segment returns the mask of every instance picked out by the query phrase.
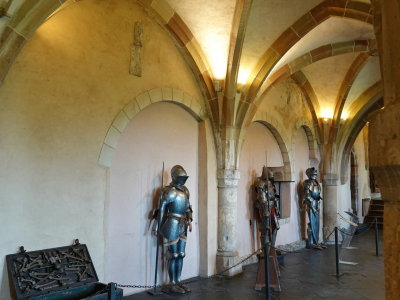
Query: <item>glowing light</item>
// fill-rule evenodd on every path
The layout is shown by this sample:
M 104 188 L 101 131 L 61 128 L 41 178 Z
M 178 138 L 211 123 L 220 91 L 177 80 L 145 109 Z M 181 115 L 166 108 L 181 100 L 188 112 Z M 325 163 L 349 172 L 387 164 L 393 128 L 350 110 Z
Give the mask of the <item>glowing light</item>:
M 226 57 L 220 53 L 214 53 L 212 57 L 210 59 L 210 63 L 213 74 L 215 78 L 215 79 L 220 80 L 224 79 L 226 75 L 226 68 L 227 70 L 226 61 Z
M 204 33 L 199 35 L 200 47 L 203 47 L 203 50 L 208 62 L 214 77 L 214 79 L 218 80 L 222 80 L 226 77 L 227 63 L 228 44 L 228 40 L 226 40 L 216 33 L 212 34 L 206 34 Z
M 250 76 L 250 71 L 245 69 L 241 69 L 243 68 L 239 69 L 238 78 L 237 80 L 238 84 L 242 84 L 242 85 L 246 84 L 247 81 Z
M 321 117 L 325 119 L 332 119 L 334 112 L 333 113 L 333 108 L 331 107 L 326 107 L 321 110 Z
M 343 120 L 347 120 L 349 115 L 348 111 L 342 111 L 341 118 Z

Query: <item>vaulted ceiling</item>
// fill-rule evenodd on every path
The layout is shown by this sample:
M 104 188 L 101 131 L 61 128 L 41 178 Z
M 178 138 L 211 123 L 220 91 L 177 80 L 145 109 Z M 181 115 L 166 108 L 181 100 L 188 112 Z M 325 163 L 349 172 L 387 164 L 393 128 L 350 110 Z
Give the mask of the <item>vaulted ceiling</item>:
M 304 87 L 304 91 L 313 94 L 315 99 L 310 110 L 314 112 L 314 119 L 328 118 L 345 119 L 352 118 L 357 112 L 352 105 L 358 99 L 369 89 L 380 81 L 379 60 L 376 56 L 376 45 L 373 26 L 372 6 L 369 0 L 309 0 L 305 1 L 293 0 L 202 0 L 132 0 L 157 13 L 167 29 L 175 35 L 191 56 L 208 89 L 211 106 L 216 93 L 215 87 L 216 81 L 223 87 L 225 104 L 228 108 L 239 85 L 242 92 L 240 103 L 236 103 L 236 114 L 240 120 L 227 120 L 234 125 L 250 120 L 254 114 L 248 106 L 257 105 L 261 98 L 278 82 L 292 78 Z M 24 43 L 45 20 L 55 11 L 84 0 L 0 0 L 0 67 L 1 79 L 5 76 L 9 66 Z M 214 119 L 218 118 L 219 112 L 215 112 Z

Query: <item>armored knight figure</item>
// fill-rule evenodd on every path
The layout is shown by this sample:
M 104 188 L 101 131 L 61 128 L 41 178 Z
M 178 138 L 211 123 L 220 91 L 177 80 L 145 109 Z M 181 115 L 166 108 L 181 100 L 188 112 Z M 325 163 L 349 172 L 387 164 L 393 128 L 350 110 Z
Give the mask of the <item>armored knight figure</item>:
M 261 234 L 261 241 L 263 246 L 266 242 L 266 238 L 270 241 L 272 246 L 274 246 L 276 240 L 277 232 L 279 229 L 279 218 L 280 216 L 278 198 L 279 200 L 279 195 L 277 194 L 274 182 L 273 172 L 268 170 L 268 168 L 264 166 L 261 176 L 257 178 L 254 185 L 256 194 L 255 205 L 257 209 L 258 213 L 258 218 L 259 230 Z
M 174 293 L 182 293 L 190 292 L 189 288 L 180 282 L 183 263 L 183 259 L 185 256 L 185 250 L 187 234 L 187 229 L 192 230 L 192 209 L 189 200 L 189 191 L 184 184 L 188 178 L 187 174 L 183 167 L 179 165 L 175 165 L 171 170 L 171 176 L 172 180 L 170 184 L 162 189 L 161 204 L 159 212 L 160 223 L 160 227 L 159 231 L 163 239 L 164 246 L 168 246 L 168 250 L 170 254 L 170 258 L 168 264 L 168 270 L 170 281 L 173 284 L 169 290 Z
M 317 171 L 314 167 L 306 169 L 306 174 L 309 178 L 303 182 L 303 187 L 304 193 L 303 204 L 305 207 L 307 212 L 308 218 L 307 232 L 308 238 L 308 248 L 320 249 L 325 248 L 325 245 L 319 243 L 319 203 L 322 199 L 320 195 L 321 195 L 321 188 L 319 183 L 317 180 Z

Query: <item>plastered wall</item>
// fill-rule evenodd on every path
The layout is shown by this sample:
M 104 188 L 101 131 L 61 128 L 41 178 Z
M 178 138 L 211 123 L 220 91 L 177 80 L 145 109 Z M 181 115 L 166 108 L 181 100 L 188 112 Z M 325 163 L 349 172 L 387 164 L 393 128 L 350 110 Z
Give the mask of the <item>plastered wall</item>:
M 110 195 L 106 208 L 106 247 L 105 260 L 107 281 L 131 283 L 143 285 L 152 285 L 154 281 L 156 250 L 156 238 L 151 235 L 150 220 L 149 216 L 159 204 L 159 193 L 161 184 L 162 163 L 165 162 L 164 180 L 164 186 L 171 182 L 170 169 L 177 164 L 182 165 L 188 173 L 189 178 L 186 184 L 191 194 L 190 200 L 193 211 L 193 230 L 188 235 L 186 254 L 182 276 L 183 279 L 199 276 L 199 226 L 198 191 L 198 148 L 198 137 L 199 133 L 198 122 L 186 111 L 176 105 L 168 103 L 157 103 L 148 107 L 137 115 L 130 123 L 122 135 L 110 169 Z M 160 248 L 159 267 L 159 283 L 166 282 L 168 256 L 165 248 L 163 254 Z M 140 291 L 136 289 L 126 289 L 125 295 Z
M 356 139 L 353 146 L 354 153 L 357 163 L 357 174 L 356 178 L 358 187 L 358 216 L 361 222 L 363 221 L 362 212 L 362 199 L 367 198 L 371 198 L 371 194 L 369 182 L 369 170 L 367 167 L 368 162 L 366 160 L 366 147 L 365 143 L 366 141 L 363 136 L 366 129 L 362 129 Z M 348 170 L 347 171 L 348 177 L 347 181 L 339 187 L 340 196 L 338 208 L 339 213 L 346 218 L 350 218 L 344 211 L 352 211 L 351 206 L 351 189 L 350 185 L 351 167 L 351 162 L 350 158 L 347 166 Z M 348 227 L 347 223 L 341 220 L 337 220 L 340 227 Z
M 240 170 L 241 178 L 238 188 L 238 247 L 239 255 L 243 256 L 251 253 L 258 248 L 257 230 L 254 217 L 253 202 L 255 197 L 252 185 L 256 177 L 261 175 L 263 165 L 267 163 L 269 167 L 282 167 L 283 163 L 281 151 L 275 138 L 267 127 L 257 122 L 253 122 L 248 129 L 241 153 L 240 160 Z M 281 198 L 288 197 L 290 208 L 290 217 L 281 220 L 281 227 L 278 233 L 276 245 L 281 245 L 288 244 L 299 241 L 302 237 L 301 233 L 302 227 L 299 203 L 299 192 L 297 189 L 304 179 L 305 174 L 305 170 L 309 165 L 309 147 L 305 131 L 301 128 L 295 132 L 293 144 L 294 146 L 295 169 L 293 183 L 281 183 Z
M 285 130 L 289 133 L 297 129 L 293 129 L 294 121 L 300 118 L 311 120 L 311 114 L 308 108 L 303 94 L 296 84 L 290 78 L 274 86 L 268 93 L 261 96 L 261 100 L 260 111 L 264 111 L 270 113 L 282 126 Z M 291 123 L 287 121 L 291 119 Z
M 294 163 L 295 167 L 294 182 L 295 180 L 294 187 L 295 191 L 294 196 L 294 209 L 295 213 L 292 214 L 295 224 L 297 221 L 298 229 L 297 233 L 299 238 L 303 238 L 303 239 L 307 237 L 306 232 L 307 225 L 306 211 L 303 207 L 302 203 L 304 194 L 303 191 L 303 181 L 308 178 L 305 172 L 310 166 L 309 146 L 307 141 L 307 137 L 303 128 L 298 128 L 295 134 L 295 161 Z
M 255 179 L 261 175 L 262 167 L 268 164 L 269 167 L 277 167 L 283 165 L 281 153 L 276 140 L 267 127 L 255 121 L 249 126 L 240 156 L 240 180 L 238 186 L 238 200 L 237 241 L 238 252 L 240 256 L 247 255 L 258 249 L 257 234 L 253 206 L 254 196 L 253 183 Z
M 99 154 L 108 129 L 118 112 L 137 95 L 154 88 L 167 87 L 181 90 L 200 100 L 201 94 L 195 79 L 169 36 L 137 6 L 132 1 L 124 0 L 97 1 L 88 0 L 78 2 L 59 12 L 44 23 L 27 43 L 13 65 L 0 90 L 0 180 L 1 184 L 0 203 L 0 299 L 9 299 L 8 281 L 4 261 L 5 254 L 15 253 L 22 244 L 28 250 L 69 245 L 75 237 L 87 244 L 100 279 L 105 281 L 104 270 L 104 207 L 108 191 L 107 180 L 107 169 L 98 165 Z M 141 78 L 128 74 L 132 41 L 134 21 L 142 21 L 144 26 L 143 43 L 143 74 Z
M 123 191 L 125 196 L 137 190 L 149 199 L 158 185 L 160 162 L 147 159 L 152 166 L 142 186 L 130 185 L 129 180 L 119 182 L 117 178 L 124 175 L 99 165 L 98 161 L 105 138 L 112 123 L 121 110 L 137 96 L 152 89 L 163 88 L 177 89 L 202 102 L 202 96 L 197 81 L 169 35 L 132 0 L 110 0 L 106 1 L 86 0 L 75 2 L 52 16 L 39 28 L 19 54 L 0 89 L 0 184 L 0 299 L 9 299 L 8 282 L 4 260 L 5 254 L 14 253 L 21 245 L 30 250 L 69 245 L 75 237 L 87 244 L 101 281 L 111 280 L 116 273 L 113 262 L 114 251 L 107 247 L 112 213 L 108 214 L 112 199 L 118 198 L 117 193 Z M 183 276 L 213 275 L 217 248 L 217 215 L 216 157 L 210 124 L 206 122 L 195 123 L 191 123 L 186 129 L 193 128 L 193 135 L 189 134 L 191 150 L 185 156 L 201 161 L 196 171 L 194 167 L 188 172 L 198 173 L 198 220 L 207 226 L 192 234 L 192 238 L 208 242 L 196 246 L 195 242 L 190 243 L 191 253 L 195 253 L 193 274 L 186 270 Z M 301 174 L 306 165 L 307 149 L 304 134 L 297 133 L 294 124 L 300 118 L 311 120 L 303 95 L 290 79 L 272 88 L 269 94 L 262 96 L 261 112 L 267 112 L 280 125 L 279 132 L 284 136 L 291 162 L 294 183 L 286 188 L 291 198 L 290 219 L 282 224 L 276 244 L 290 243 L 300 238 L 300 222 L 297 218 L 297 185 L 301 180 Z M 240 161 L 241 179 L 239 183 L 238 214 L 238 248 L 240 255 L 245 255 L 254 248 L 249 221 L 252 212 L 249 207 L 249 185 L 260 172 L 265 160 L 267 148 L 269 166 L 282 166 L 281 151 L 267 128 L 257 123 L 249 130 Z M 142 77 L 131 76 L 129 72 L 134 23 L 143 22 Z M 121 143 L 126 142 L 127 147 L 116 148 L 117 161 L 122 170 L 125 155 L 132 158 L 129 147 L 143 146 L 140 141 L 130 140 L 128 133 L 123 135 Z M 129 227 L 127 234 L 145 234 L 145 227 L 131 227 L 128 210 L 122 228 Z M 134 134 L 140 134 L 156 146 L 160 142 L 144 130 L 136 133 L 137 127 L 131 124 Z M 141 249 L 140 257 L 153 250 L 150 237 Z M 143 278 L 147 283 L 152 261 L 146 260 L 143 267 L 147 272 Z M 148 207 L 139 212 L 130 210 L 144 220 Z M 169 106 L 165 110 L 176 116 L 172 110 L 181 108 Z M 145 163 L 136 157 L 131 164 Z M 123 187 L 113 186 L 112 182 L 125 185 Z M 196 191 L 196 184 L 192 183 L 191 189 Z M 134 183 L 137 177 L 129 177 Z M 194 129 L 198 125 L 197 137 Z M 196 144 L 199 151 L 196 158 Z M 120 235 L 118 241 L 125 241 Z M 131 268 L 124 276 L 131 274 Z

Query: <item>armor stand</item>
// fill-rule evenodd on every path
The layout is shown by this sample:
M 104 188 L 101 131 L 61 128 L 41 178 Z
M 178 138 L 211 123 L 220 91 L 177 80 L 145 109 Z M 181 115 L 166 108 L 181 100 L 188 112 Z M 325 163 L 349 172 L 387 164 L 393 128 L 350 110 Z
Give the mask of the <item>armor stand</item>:
M 279 270 L 276 251 L 274 248 L 269 248 L 269 259 L 267 263 L 269 268 L 269 281 L 271 289 L 275 292 L 281 292 L 281 287 L 279 279 Z M 256 281 L 255 290 L 259 291 L 266 286 L 265 273 L 265 255 L 260 257 L 258 264 L 257 280 Z

